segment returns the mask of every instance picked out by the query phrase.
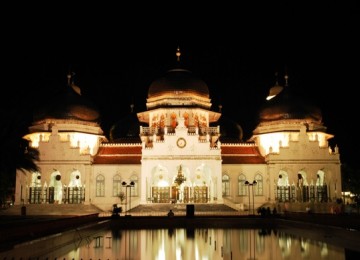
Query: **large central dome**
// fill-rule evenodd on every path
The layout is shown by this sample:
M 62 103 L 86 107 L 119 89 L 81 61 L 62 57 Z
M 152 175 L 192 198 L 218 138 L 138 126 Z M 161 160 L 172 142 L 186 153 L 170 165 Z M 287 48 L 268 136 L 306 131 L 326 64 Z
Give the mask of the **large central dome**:
M 207 85 L 203 80 L 193 75 L 190 71 L 180 67 L 180 48 L 178 47 L 176 52 L 177 60 L 177 68 L 170 70 L 162 77 L 153 81 L 149 88 L 147 102 L 147 109 L 167 108 L 172 107 L 186 107 L 210 109 L 211 105 L 209 95 L 209 90 Z
M 162 77 L 153 81 L 149 88 L 147 102 L 147 108 L 149 109 L 169 107 L 196 107 L 208 109 L 211 107 L 209 96 L 209 90 L 207 84 L 199 78 L 193 75 L 191 71 L 185 69 L 177 68 L 166 72 L 166 74 Z
M 204 81 L 199 78 L 194 76 L 189 70 L 181 69 L 172 69 L 167 72 L 164 76 L 152 82 L 149 88 L 148 95 L 149 98 L 160 95 L 170 93 L 176 93 L 180 92 L 181 93 L 186 92 L 197 95 L 208 97 L 209 95 L 209 90 L 207 85 Z

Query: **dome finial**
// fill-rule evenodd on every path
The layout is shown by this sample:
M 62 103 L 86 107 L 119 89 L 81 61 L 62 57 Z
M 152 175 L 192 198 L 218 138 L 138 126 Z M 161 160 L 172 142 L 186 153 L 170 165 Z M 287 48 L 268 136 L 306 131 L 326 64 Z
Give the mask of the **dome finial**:
M 69 73 L 67 75 L 67 83 L 70 87 L 71 84 L 71 82 L 72 76 L 70 70 Z
M 218 107 L 219 107 L 219 111 L 221 114 L 222 110 L 222 105 L 220 103 Z
M 287 68 L 285 68 L 285 77 L 284 75 L 285 83 L 286 88 L 288 85 L 288 80 L 289 76 L 288 75 Z
M 285 85 L 287 88 L 288 84 L 288 79 L 289 77 L 286 73 L 284 77 L 285 79 Z
M 181 54 L 179 46 L 178 45 L 176 53 L 178 63 L 179 61 L 180 63 L 180 58 Z
M 74 84 L 74 79 L 75 73 L 70 70 L 67 76 L 68 82 L 67 82 L 69 86 L 75 85 Z
M 134 104 L 132 102 L 130 106 L 131 110 L 131 113 L 133 113 L 134 109 Z
M 75 73 L 71 71 L 70 70 L 67 76 L 68 82 L 67 81 L 68 86 L 72 88 L 77 94 L 81 95 L 81 89 L 77 86 L 75 85 L 74 80 Z

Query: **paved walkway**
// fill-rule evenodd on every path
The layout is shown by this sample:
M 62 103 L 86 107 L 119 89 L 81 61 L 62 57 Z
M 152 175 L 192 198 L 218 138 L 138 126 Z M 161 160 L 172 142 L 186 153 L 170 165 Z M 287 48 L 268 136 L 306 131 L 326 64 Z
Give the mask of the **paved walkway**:
M 41 204 L 28 204 L 24 213 L 21 206 L 13 206 L 7 209 L 0 209 L 0 219 L 2 224 L 11 223 L 20 223 L 21 221 L 32 222 L 41 221 L 48 218 L 65 218 L 77 216 L 96 215 L 100 217 L 111 217 L 112 211 L 105 212 L 92 205 L 74 204 L 61 204 L 57 205 Z M 171 204 L 152 203 L 137 206 L 129 211 L 124 211 L 127 209 L 123 207 L 120 216 L 128 215 L 142 217 L 166 216 L 170 209 L 171 209 L 176 217 L 186 216 L 189 214 L 198 217 L 241 217 L 251 216 L 248 211 L 238 211 L 224 204 Z M 316 224 L 330 226 L 335 226 L 348 229 L 360 230 L 360 218 L 358 214 L 312 214 L 306 213 L 287 212 L 287 213 L 278 215 L 279 218 Z M 256 211 L 254 215 L 259 216 Z
M 181 216 L 187 214 L 187 211 L 191 210 L 192 205 L 193 209 L 195 215 L 218 215 L 222 214 L 229 215 L 247 214 L 247 212 L 242 211 L 238 211 L 224 204 L 176 204 L 152 203 L 148 204 L 139 205 L 126 212 L 127 210 L 126 205 L 121 205 L 122 214 L 130 214 L 140 216 L 158 216 L 167 215 L 170 209 L 177 215 Z M 11 216 L 18 216 L 22 215 L 27 216 L 42 216 L 46 215 L 55 216 L 67 216 L 69 215 L 74 216 L 94 214 L 98 213 L 101 216 L 108 216 L 112 214 L 112 210 L 104 211 L 92 205 L 76 204 L 26 204 L 24 209 L 21 205 L 16 205 L 9 208 L 0 210 L 0 215 Z
M 184 215 L 188 214 L 192 212 L 196 215 L 217 215 L 221 214 L 226 215 L 235 215 L 239 214 L 244 213 L 234 209 L 224 204 L 171 204 L 154 203 L 150 204 L 146 204 L 140 205 L 128 211 L 128 212 L 132 214 L 141 216 L 152 215 L 152 216 L 157 215 L 161 215 L 169 213 L 170 208 L 175 215 Z

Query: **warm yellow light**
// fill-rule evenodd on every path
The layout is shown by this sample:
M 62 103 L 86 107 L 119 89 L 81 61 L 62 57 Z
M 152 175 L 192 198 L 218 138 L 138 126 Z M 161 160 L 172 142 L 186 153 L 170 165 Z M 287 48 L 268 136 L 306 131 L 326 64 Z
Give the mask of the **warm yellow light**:
M 157 185 L 157 186 L 162 187 L 168 187 L 169 185 L 169 183 L 168 182 L 164 180 L 160 180 Z
M 267 100 L 269 100 L 273 98 L 280 93 L 283 89 L 283 87 L 278 85 L 273 86 L 270 90 L 269 93 L 269 94 L 266 99 Z
M 97 136 L 88 134 L 80 133 L 70 133 L 72 134 L 66 133 L 68 134 L 64 134 L 67 138 L 68 135 L 70 139 L 70 143 L 71 147 L 79 147 L 80 149 L 80 153 L 86 154 L 89 153 L 93 155 L 94 155 L 94 149 L 98 142 L 98 140 Z M 63 134 L 60 134 L 60 136 L 63 135 Z
M 316 139 L 319 143 L 319 147 L 326 147 L 327 145 L 327 135 L 325 133 L 321 132 L 310 132 L 312 133 L 307 133 L 310 141 L 316 141 Z
M 270 153 L 277 153 L 279 152 L 279 148 L 280 146 L 284 147 L 288 147 L 289 145 L 289 141 L 298 141 L 299 137 L 299 132 L 285 132 L 281 133 L 271 133 L 259 135 L 259 145 L 262 149 L 266 155 Z M 327 134 L 320 132 L 308 132 L 307 135 L 308 135 L 309 141 L 318 142 L 319 147 L 326 147 L 327 145 Z
M 89 154 L 94 155 L 96 151 L 95 150 L 98 144 L 98 136 L 96 135 L 80 133 L 72 133 L 66 132 L 68 133 L 58 133 L 59 137 L 60 137 L 60 141 L 64 142 L 68 141 L 70 142 L 70 146 L 74 148 L 79 148 L 81 154 Z M 46 132 L 42 133 L 34 133 L 26 135 L 24 138 L 30 141 L 31 141 L 30 145 L 35 148 L 38 148 L 40 140 L 44 142 L 49 142 L 51 134 L 52 133 Z
M 38 148 L 40 140 L 44 141 L 45 142 L 49 141 L 49 138 L 51 133 L 45 132 L 47 133 L 35 133 L 29 134 L 24 137 L 24 139 L 29 140 L 30 142 L 31 147 Z
M 271 152 L 276 153 L 278 153 L 280 145 L 283 146 L 287 147 L 289 143 L 289 134 L 287 133 L 271 133 L 267 134 L 264 134 L 259 136 L 259 144 L 263 149 L 265 152 L 265 154 L 269 154 L 271 148 Z
M 274 95 L 269 96 L 271 95 L 267 96 L 266 100 L 269 100 L 273 98 L 274 97 L 276 96 Z

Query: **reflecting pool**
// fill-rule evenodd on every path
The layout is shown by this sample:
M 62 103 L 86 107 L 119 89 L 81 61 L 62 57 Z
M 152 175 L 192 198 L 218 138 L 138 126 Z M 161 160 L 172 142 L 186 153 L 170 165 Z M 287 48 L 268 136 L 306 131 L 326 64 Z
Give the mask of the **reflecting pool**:
M 360 252 L 350 251 L 340 246 L 292 234 L 291 230 L 257 229 L 225 229 L 199 228 L 193 229 L 177 228 L 175 229 L 118 230 L 105 229 L 101 230 L 75 230 L 46 237 L 17 245 L 11 250 L 4 252 L 0 252 L 0 259 L 73 259 L 77 260 L 84 259 L 100 260 L 111 259 L 172 259 L 186 260 L 203 259 L 293 259 L 348 259 L 352 255 L 360 256 Z

